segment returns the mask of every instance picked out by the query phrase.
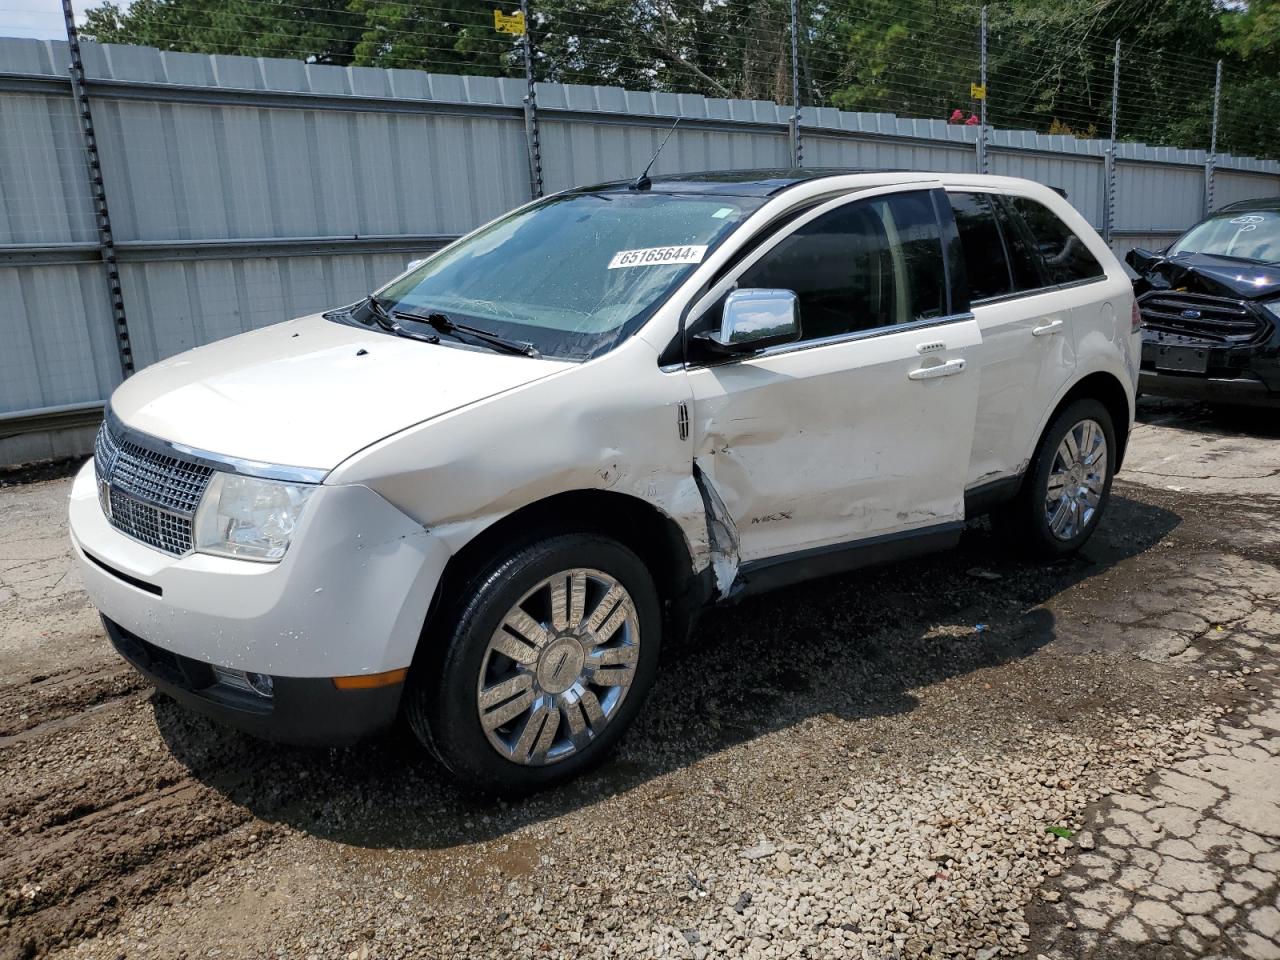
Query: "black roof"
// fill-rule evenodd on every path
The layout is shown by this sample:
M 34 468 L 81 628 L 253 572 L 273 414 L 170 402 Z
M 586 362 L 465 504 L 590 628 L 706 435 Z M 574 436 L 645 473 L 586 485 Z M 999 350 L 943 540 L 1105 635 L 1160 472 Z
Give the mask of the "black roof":
M 797 184 L 823 178 L 860 173 L 908 173 L 910 171 L 860 168 L 794 168 L 790 169 L 763 169 L 651 175 L 650 192 L 715 194 L 741 196 L 765 197 L 774 195 Z M 577 189 L 573 192 L 603 192 L 628 190 L 633 180 L 625 179 Z
M 1216 212 L 1259 210 L 1280 212 L 1280 195 L 1271 197 L 1258 198 L 1239 201 L 1222 207 Z

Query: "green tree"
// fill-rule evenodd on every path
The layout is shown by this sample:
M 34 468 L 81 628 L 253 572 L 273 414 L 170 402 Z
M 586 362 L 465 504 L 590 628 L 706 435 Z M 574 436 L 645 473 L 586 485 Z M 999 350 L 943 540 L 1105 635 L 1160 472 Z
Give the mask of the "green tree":
M 1223 36 L 1221 47 L 1226 57 L 1224 91 L 1218 148 L 1224 152 L 1280 157 L 1280 0 L 1248 0 L 1243 6 L 1228 8 L 1221 13 Z
M 515 75 L 523 72 L 515 37 L 495 32 L 493 12 L 496 6 L 508 12 L 516 7 L 512 3 L 492 4 L 463 0 L 434 0 L 428 3 L 403 2 L 399 0 L 349 0 L 348 9 L 362 24 L 360 37 L 354 48 L 354 61 L 357 65 L 419 69 L 440 73 L 493 75 Z
M 1207 145 L 1213 82 L 1213 48 L 1221 30 L 1212 0 L 1063 0 L 1031 8 L 1019 4 L 997 7 L 998 38 L 993 57 L 993 103 L 999 104 L 995 122 L 1039 129 L 1056 119 L 1075 128 L 1093 128 L 1102 136 L 1109 135 L 1114 41 L 1122 43 L 1118 126 L 1121 139 L 1191 146 Z
M 514 38 L 494 31 L 492 6 L 459 0 L 418 3 L 369 0 L 136 0 L 125 8 L 111 1 L 87 12 L 83 35 L 98 42 L 139 44 L 171 50 L 301 59 L 314 63 L 414 68 L 447 73 L 512 73 L 515 69 Z
M 353 52 L 361 34 L 364 18 L 348 9 L 348 0 L 305 0 L 306 6 L 281 0 L 135 0 L 124 8 L 113 1 L 88 10 L 82 32 L 86 38 L 105 43 L 138 44 L 168 50 L 304 59 L 311 62 L 344 65 L 353 62 Z
M 696 93 L 719 97 L 790 101 L 790 87 L 787 0 L 726 0 L 712 3 L 701 0 L 538 0 L 534 27 L 540 77 L 567 83 L 603 83 L 633 88 Z
M 988 121 L 1000 127 L 1103 137 L 1109 134 L 1114 41 L 1121 43 L 1120 138 L 1189 147 L 1208 147 L 1215 59 L 1223 57 L 1225 80 L 1219 148 L 1241 154 L 1280 155 L 1280 48 L 1280 0 L 994 0 L 989 5 Z M 494 30 L 493 7 L 514 12 L 517 0 L 137 0 L 124 7 L 113 0 L 87 13 L 86 38 L 200 52 L 300 58 L 312 62 L 421 69 L 441 73 L 522 76 L 520 39 Z M 790 0 L 530 0 L 536 76 L 541 80 L 791 102 Z M 800 67 L 803 103 L 935 119 L 978 111 L 969 86 L 979 80 L 978 29 L 981 0 L 800 0 Z
M 933 0 L 831 0 L 826 5 L 814 7 L 806 18 L 806 88 L 817 102 L 850 110 L 891 112 L 906 116 L 946 119 L 954 109 L 972 107 L 969 84 L 978 80 L 978 8 L 966 3 L 944 3 Z

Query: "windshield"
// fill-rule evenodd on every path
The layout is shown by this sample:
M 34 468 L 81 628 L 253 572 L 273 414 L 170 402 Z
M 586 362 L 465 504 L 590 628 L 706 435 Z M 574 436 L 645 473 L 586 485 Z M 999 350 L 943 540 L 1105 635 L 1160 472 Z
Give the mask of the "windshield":
M 1244 213 L 1225 211 L 1195 226 L 1176 242 L 1170 250 L 1170 256 L 1192 253 L 1198 253 L 1264 262 L 1280 262 L 1280 211 L 1257 210 Z
M 636 192 L 579 193 L 552 198 L 506 217 L 439 254 L 376 294 L 389 311 L 446 314 L 450 319 L 533 345 L 542 355 L 583 360 L 598 355 L 638 328 L 719 241 L 764 201 L 741 197 Z

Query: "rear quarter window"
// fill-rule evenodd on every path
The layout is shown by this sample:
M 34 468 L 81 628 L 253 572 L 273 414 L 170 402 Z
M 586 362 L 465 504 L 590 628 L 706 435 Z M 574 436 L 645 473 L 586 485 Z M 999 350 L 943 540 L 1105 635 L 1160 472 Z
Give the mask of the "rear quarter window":
M 1104 277 L 1105 271 L 1084 243 L 1062 220 L 1047 207 L 1037 201 L 1024 197 L 1011 197 L 1011 203 L 1027 227 L 1033 239 L 1046 275 L 1047 282 L 1054 284 L 1070 283 Z

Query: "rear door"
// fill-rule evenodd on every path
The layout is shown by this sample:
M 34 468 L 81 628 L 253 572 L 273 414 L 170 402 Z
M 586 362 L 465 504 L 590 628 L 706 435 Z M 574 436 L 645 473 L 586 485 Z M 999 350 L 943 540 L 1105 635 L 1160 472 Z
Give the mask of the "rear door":
M 1076 360 L 1070 309 L 1045 269 L 1035 240 L 1007 196 L 957 189 L 949 194 L 961 239 L 970 289 L 971 307 L 982 336 L 976 355 L 980 384 L 966 484 L 970 491 L 1023 472 L 1046 406 L 1072 377 Z
M 766 287 L 795 290 L 800 302 L 802 341 L 721 362 L 692 359 L 688 374 L 694 398 L 695 461 L 717 491 L 739 532 L 741 560 L 748 562 L 868 538 L 956 525 L 962 519 L 965 469 L 972 441 L 979 380 L 969 371 L 980 337 L 972 315 L 953 312 L 932 192 L 914 191 L 862 199 L 833 201 L 805 215 L 755 251 L 693 309 L 691 331 L 718 323 L 723 295 L 730 288 Z
M 1115 286 L 1107 283 L 1106 270 L 1081 237 L 1061 216 L 1047 205 L 1029 197 L 1011 195 L 1007 201 L 1032 238 L 1046 282 L 1054 285 L 1060 310 L 1070 310 L 1071 344 L 1076 357 L 1087 357 L 1097 350 L 1108 352 L 1113 349 L 1118 337 L 1128 336 L 1130 328 L 1126 320 L 1130 310 L 1127 299 L 1120 300 L 1121 316 L 1112 300 L 1116 293 Z M 1129 282 L 1123 281 L 1119 286 L 1126 296 L 1130 290 Z M 1057 384 L 1059 388 L 1067 381 L 1059 380 Z M 1075 214 L 1068 208 L 1065 213 Z

